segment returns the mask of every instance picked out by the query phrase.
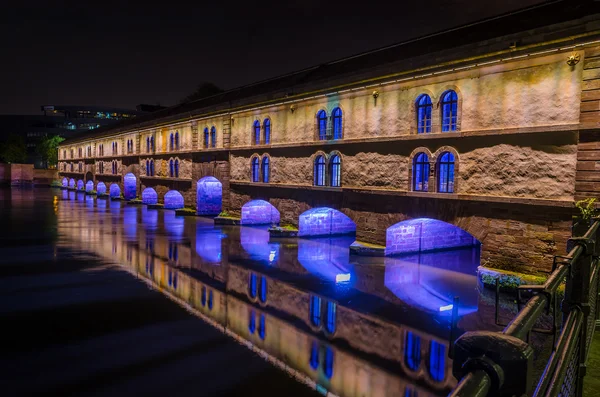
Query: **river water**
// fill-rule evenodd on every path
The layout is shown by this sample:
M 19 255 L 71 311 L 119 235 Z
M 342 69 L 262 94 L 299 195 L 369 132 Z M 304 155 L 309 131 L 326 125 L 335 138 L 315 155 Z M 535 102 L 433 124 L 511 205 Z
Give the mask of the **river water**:
M 452 360 L 448 357 L 454 297 L 458 297 L 457 333 L 480 329 L 495 330 L 493 295 L 481 289 L 475 276 L 480 257 L 478 247 L 390 258 L 350 257 L 348 248 L 355 238 L 351 236 L 303 239 L 270 240 L 266 227 L 214 226 L 211 218 L 175 216 L 174 211 L 150 209 L 62 189 L 0 190 L 0 253 L 2 301 L 0 312 L 10 332 L 4 343 L 9 355 L 2 359 L 4 390 L 88 395 L 155 394 L 188 391 L 196 395 L 229 394 L 295 395 L 316 393 L 344 396 L 412 396 L 445 395 L 457 383 L 452 374 Z

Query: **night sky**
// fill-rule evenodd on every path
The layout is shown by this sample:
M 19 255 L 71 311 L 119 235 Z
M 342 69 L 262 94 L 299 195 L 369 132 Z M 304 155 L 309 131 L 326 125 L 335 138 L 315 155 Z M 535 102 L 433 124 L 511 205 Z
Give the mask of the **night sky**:
M 312 0 L 271 2 L 246 2 L 242 7 L 227 1 L 195 1 L 190 5 L 171 1 L 153 2 L 91 2 L 79 0 L 75 2 L 51 1 L 41 8 L 29 1 L 11 2 L 3 8 L 0 18 L 0 48 L 2 52 L 0 114 L 40 114 L 39 106 L 43 104 L 98 105 L 133 108 L 140 103 L 172 105 L 191 92 L 202 81 L 212 82 L 225 89 L 231 88 L 358 53 L 464 24 L 541 2 L 537 0 L 504 0 L 500 1 L 462 0 L 397 1 L 392 5 L 365 0 L 360 7 L 345 2 Z

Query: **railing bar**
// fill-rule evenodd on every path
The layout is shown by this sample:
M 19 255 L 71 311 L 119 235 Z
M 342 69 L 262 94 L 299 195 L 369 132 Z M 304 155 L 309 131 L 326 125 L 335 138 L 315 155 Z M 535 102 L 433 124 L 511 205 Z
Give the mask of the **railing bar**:
M 529 299 L 525 306 L 507 326 L 503 331 L 503 333 L 517 338 L 525 341 L 528 332 L 535 324 L 537 320 L 544 312 L 545 308 L 548 303 L 548 297 L 542 294 L 538 294 Z
M 569 317 L 574 316 L 575 318 L 573 326 L 568 331 L 567 340 L 572 343 L 564 344 L 562 351 L 557 350 L 558 360 L 556 364 L 557 369 L 554 373 L 545 394 L 546 397 L 558 395 L 558 391 L 561 387 L 568 368 L 568 363 L 565 363 L 571 356 L 577 344 L 577 339 L 579 335 L 583 321 L 583 313 L 577 308 L 569 313 Z M 586 343 L 580 340 L 579 343 Z M 576 365 L 579 366 L 579 359 Z
M 571 314 L 576 312 L 571 312 L 568 317 L 563 329 L 560 335 L 555 349 L 552 353 L 542 375 L 534 393 L 533 397 L 537 397 L 546 393 L 544 393 L 551 378 L 551 375 L 555 369 L 560 357 L 564 350 L 566 345 L 570 342 L 569 336 L 577 316 Z
M 447 397 L 486 397 L 491 387 L 491 380 L 488 374 L 482 370 L 477 370 L 469 373 L 462 378 L 455 389 Z

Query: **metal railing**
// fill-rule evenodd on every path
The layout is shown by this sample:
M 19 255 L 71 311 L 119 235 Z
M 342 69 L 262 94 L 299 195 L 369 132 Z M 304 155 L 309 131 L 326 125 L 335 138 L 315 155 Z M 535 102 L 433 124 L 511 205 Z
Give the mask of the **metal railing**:
M 449 396 L 453 397 L 514 396 L 531 395 L 535 397 L 582 396 L 587 356 L 596 324 L 598 298 L 600 238 L 600 219 L 594 219 L 588 230 L 580 237 L 571 238 L 568 245 L 570 249 L 567 256 L 555 256 L 553 271 L 545 283 L 539 286 L 525 285 L 518 287 L 518 303 L 527 293 L 530 297 L 502 332 L 479 331 L 467 332 L 457 339 L 453 347 L 453 372 L 459 383 Z M 553 334 L 554 338 L 551 355 L 541 376 L 537 378 L 533 365 L 534 351 L 529 341 L 531 332 L 541 332 Z M 538 329 L 533 327 L 543 315 L 553 315 L 553 327 L 549 329 Z M 560 311 L 558 303 L 559 287 L 565 282 L 565 292 Z M 579 236 L 575 226 L 573 236 Z M 564 320 L 560 326 L 560 314 Z

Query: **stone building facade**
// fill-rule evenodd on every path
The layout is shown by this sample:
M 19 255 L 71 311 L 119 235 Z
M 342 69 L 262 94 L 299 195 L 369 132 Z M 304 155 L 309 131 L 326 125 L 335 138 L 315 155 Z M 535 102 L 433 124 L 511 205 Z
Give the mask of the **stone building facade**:
M 530 272 L 549 272 L 553 255 L 564 253 L 576 199 L 600 196 L 598 125 L 600 118 L 600 16 L 585 8 L 564 10 L 562 22 L 549 24 L 542 17 L 555 6 L 549 5 L 535 17 L 531 10 L 520 13 L 521 20 L 531 19 L 527 31 L 509 16 L 469 27 L 331 63 L 141 117 L 126 124 L 62 143 L 59 152 L 59 173 L 64 177 L 118 185 L 123 192 L 125 174 L 135 175 L 137 196 L 147 188 L 155 189 L 160 203 L 169 190 L 181 192 L 186 206 L 201 207 L 198 191 L 205 177 L 214 177 L 222 184 L 222 210 L 240 216 L 244 205 L 253 200 L 265 200 L 279 212 L 280 223 L 298 225 L 302 213 L 318 206 L 338 210 L 355 222 L 357 242 L 386 245 L 386 229 L 400 222 L 418 218 L 431 218 L 456 226 L 482 243 L 482 260 L 497 267 Z M 501 22 L 507 34 L 491 37 L 486 32 Z

